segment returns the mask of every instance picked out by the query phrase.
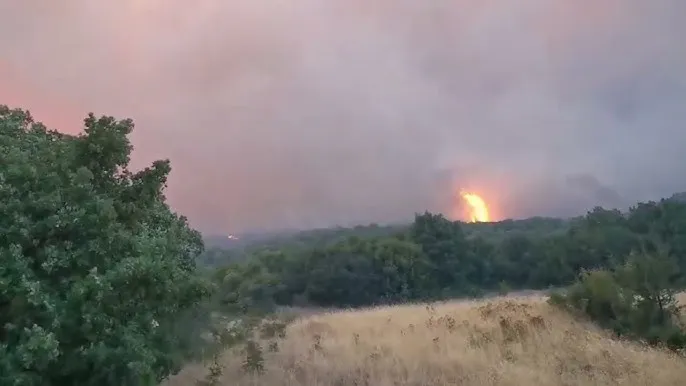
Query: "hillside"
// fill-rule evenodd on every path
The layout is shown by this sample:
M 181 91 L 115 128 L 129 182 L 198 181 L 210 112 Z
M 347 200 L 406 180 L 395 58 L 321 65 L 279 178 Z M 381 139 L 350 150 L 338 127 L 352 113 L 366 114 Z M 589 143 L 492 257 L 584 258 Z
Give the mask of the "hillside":
M 682 385 L 686 375 L 686 361 L 668 352 L 645 347 L 638 343 L 617 341 L 591 323 L 576 320 L 567 314 L 547 304 L 541 296 L 533 297 L 506 297 L 489 300 L 444 303 L 433 306 L 411 305 L 330 313 L 305 317 L 289 326 L 285 340 L 280 343 L 279 352 L 265 352 L 265 373 L 260 376 L 245 375 L 241 368 L 242 355 L 227 356 L 225 372 L 220 385 L 309 385 L 313 386 L 364 385 L 547 385 L 632 385 L 671 386 Z M 190 367 L 164 385 L 169 386 L 191 385 L 206 372 L 198 367 Z

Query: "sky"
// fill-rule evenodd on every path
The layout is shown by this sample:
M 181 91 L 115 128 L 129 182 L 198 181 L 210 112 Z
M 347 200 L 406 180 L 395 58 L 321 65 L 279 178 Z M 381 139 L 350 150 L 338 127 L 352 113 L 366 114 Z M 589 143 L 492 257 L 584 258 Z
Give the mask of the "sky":
M 173 168 L 166 194 L 171 206 L 201 231 L 215 233 L 409 221 L 415 212 L 438 211 L 459 218 L 459 189 L 471 190 L 485 197 L 495 219 L 578 215 L 597 205 L 622 208 L 641 200 L 658 199 L 686 189 L 686 49 L 685 1 L 681 0 L 431 0 L 205 0 L 192 3 L 180 0 L 5 0 L 0 2 L 0 104 L 29 109 L 36 119 L 64 132 L 78 133 L 88 112 L 135 120 L 133 168 L 142 168 L 156 159 L 169 158 Z

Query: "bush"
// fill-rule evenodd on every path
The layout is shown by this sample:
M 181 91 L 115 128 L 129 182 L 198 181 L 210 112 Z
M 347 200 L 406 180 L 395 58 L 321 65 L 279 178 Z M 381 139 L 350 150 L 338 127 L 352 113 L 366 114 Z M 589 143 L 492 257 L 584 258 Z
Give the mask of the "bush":
M 612 329 L 618 336 L 627 336 L 644 340 L 653 345 L 663 344 L 674 350 L 684 349 L 686 345 L 686 332 L 681 313 L 675 297 L 678 272 L 676 263 L 664 253 L 646 254 L 633 253 L 625 264 L 612 271 L 606 270 L 587 271 L 582 274 L 578 282 L 567 289 L 566 293 L 557 293 L 551 296 L 550 303 L 581 312 L 604 327 Z
M 498 285 L 498 294 L 501 296 L 505 296 L 509 294 L 512 290 L 511 288 L 506 281 L 500 281 Z
M 186 219 L 171 212 L 162 192 L 170 169 L 169 161 L 159 161 L 134 174 L 127 169 L 132 148 L 127 138 L 133 127 L 131 120 L 118 121 L 109 117 L 96 118 L 91 114 L 85 121 L 85 133 L 79 136 L 62 135 L 34 122 L 27 112 L 0 107 L 0 312 L 0 385 L 153 385 L 176 370 L 192 355 L 202 326 L 198 323 L 200 302 L 208 296 L 211 286 L 196 272 L 195 258 L 204 249 L 200 235 L 188 227 Z

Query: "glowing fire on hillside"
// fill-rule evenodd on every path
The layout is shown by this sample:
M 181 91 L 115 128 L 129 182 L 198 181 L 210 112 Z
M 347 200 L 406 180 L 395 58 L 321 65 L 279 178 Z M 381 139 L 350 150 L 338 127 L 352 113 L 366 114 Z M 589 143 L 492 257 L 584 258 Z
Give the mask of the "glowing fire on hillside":
M 461 191 L 460 195 L 465 202 L 468 206 L 469 212 L 469 222 L 487 222 L 491 221 L 488 207 L 486 203 L 481 196 L 473 192 L 469 192 Z

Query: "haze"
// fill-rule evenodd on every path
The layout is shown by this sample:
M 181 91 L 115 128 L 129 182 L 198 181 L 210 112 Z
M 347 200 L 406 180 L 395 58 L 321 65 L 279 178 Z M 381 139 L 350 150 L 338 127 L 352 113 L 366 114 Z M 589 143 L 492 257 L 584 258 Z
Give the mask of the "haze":
M 167 194 L 171 204 L 202 231 L 215 233 L 409 220 L 415 211 L 433 210 L 453 214 L 460 187 L 482 193 L 498 218 L 540 215 L 576 215 L 595 205 L 617 207 L 686 190 L 686 43 L 686 2 L 679 0 L 507 0 L 370 0 L 206 0 L 194 3 L 178 0 L 63 0 L 4 0 L 0 2 L 0 103 L 26 108 L 49 126 L 75 134 L 88 111 L 136 120 L 134 166 L 141 167 L 158 158 L 171 158 L 173 170 Z

